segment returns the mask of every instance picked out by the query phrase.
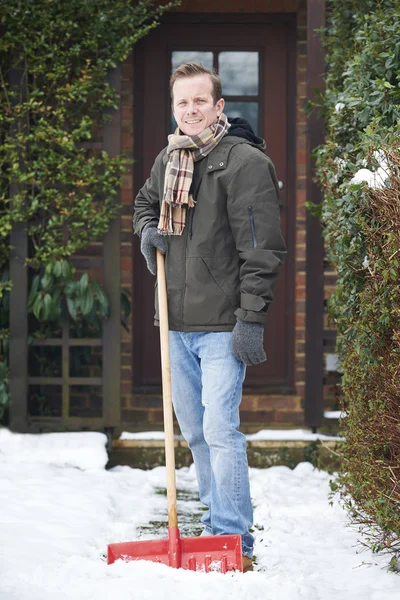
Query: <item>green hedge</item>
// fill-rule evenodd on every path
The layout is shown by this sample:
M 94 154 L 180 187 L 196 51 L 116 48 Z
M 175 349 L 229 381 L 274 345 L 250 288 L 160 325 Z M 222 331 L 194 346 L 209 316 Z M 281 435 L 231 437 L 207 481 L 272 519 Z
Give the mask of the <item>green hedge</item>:
M 128 57 L 134 44 L 155 27 L 164 11 L 180 2 L 175 0 L 167 4 L 148 0 L 12 0 L 0 0 L 0 420 L 8 400 L 7 381 L 8 295 L 12 284 L 7 276 L 10 251 L 10 233 L 16 223 L 26 223 L 29 243 L 30 289 L 28 310 L 34 314 L 39 335 L 46 338 L 46 332 L 68 317 L 74 321 L 77 328 L 100 329 L 102 320 L 108 316 L 108 302 L 99 284 L 84 273 L 78 283 L 70 258 L 78 251 L 104 235 L 119 209 L 116 199 L 125 169 L 132 161 L 132 157 L 120 155 L 111 158 L 105 151 L 88 148 L 88 144 L 103 126 L 106 112 L 116 107 L 118 98 L 107 78 L 109 72 Z
M 368 543 L 373 550 L 393 552 L 393 565 L 400 550 L 400 290 L 400 155 L 399 151 L 400 115 L 400 2 L 395 0 L 332 0 L 328 2 L 329 20 L 323 36 L 327 59 L 326 91 L 323 98 L 322 109 L 327 125 L 326 144 L 317 150 L 318 178 L 324 190 L 324 201 L 317 210 L 322 218 L 328 259 L 336 268 L 338 277 L 336 290 L 329 300 L 330 315 L 336 325 L 338 336 L 338 346 L 343 372 L 342 383 L 346 416 L 342 423 L 342 433 L 347 439 L 344 455 L 344 470 L 333 486 L 339 488 L 354 520 L 364 529 Z M 376 173 L 379 167 L 386 187 L 363 183 L 353 178 L 362 168 Z

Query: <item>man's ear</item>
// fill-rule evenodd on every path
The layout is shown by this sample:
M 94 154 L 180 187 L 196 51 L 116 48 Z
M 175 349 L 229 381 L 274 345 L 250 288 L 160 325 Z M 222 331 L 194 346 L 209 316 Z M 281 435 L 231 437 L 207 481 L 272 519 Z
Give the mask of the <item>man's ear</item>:
M 220 116 L 223 111 L 225 105 L 225 101 L 222 97 L 221 99 L 217 101 L 216 106 L 218 118 Z

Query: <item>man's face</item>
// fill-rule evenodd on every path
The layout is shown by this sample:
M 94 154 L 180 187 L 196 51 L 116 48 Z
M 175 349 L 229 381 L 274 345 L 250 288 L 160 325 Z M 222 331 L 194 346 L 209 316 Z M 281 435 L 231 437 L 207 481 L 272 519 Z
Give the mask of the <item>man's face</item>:
M 223 110 L 224 104 L 224 100 L 220 99 L 215 105 L 212 94 L 212 82 L 210 76 L 206 74 L 189 77 L 184 77 L 177 79 L 173 86 L 173 110 L 174 116 L 180 130 L 185 134 L 190 136 L 199 134 L 206 128 L 217 121 Z

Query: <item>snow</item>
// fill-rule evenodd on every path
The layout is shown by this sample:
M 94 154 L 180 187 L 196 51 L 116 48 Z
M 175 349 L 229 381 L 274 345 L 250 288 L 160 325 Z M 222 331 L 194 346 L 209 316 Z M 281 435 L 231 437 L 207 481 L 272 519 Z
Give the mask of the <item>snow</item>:
M 328 372 L 337 372 L 340 368 L 340 360 L 338 355 L 334 353 L 327 353 L 325 356 L 325 367 Z
M 15 434 L 6 429 L 0 429 L 0 463 L 4 461 L 8 463 L 34 463 L 51 464 L 59 466 L 67 465 L 83 469 L 102 469 L 106 466 L 108 458 L 105 446 L 107 439 L 104 434 L 95 432 L 61 433 L 51 433 L 38 435 L 34 434 Z
M 98 436 L 90 434 L 49 434 L 19 437 L 3 429 L 1 433 L 0 488 L 0 600 L 153 600 L 343 600 L 396 600 L 399 596 L 397 575 L 386 572 L 387 557 L 377 557 L 366 551 L 359 553 L 356 532 L 346 525 L 346 515 L 336 502 L 329 503 L 329 474 L 313 469 L 310 463 L 301 463 L 293 470 L 283 466 L 250 470 L 251 490 L 255 507 L 256 571 L 245 574 L 198 573 L 174 569 L 150 562 L 120 562 L 108 566 L 102 558 L 109 542 L 152 538 L 165 534 L 165 528 L 154 525 L 151 532 L 140 530 L 152 521 L 164 521 L 166 517 L 166 497 L 157 491 L 166 484 L 165 468 L 161 467 L 146 471 L 120 466 L 108 471 L 103 468 L 105 435 L 101 447 Z M 182 528 L 186 518 L 195 527 L 201 508 L 195 497 L 197 487 L 193 466 L 177 470 L 177 485 L 182 494 L 177 506 Z M 91 457 L 86 466 L 77 457 L 86 454 Z
M 335 106 L 335 110 L 336 114 L 338 114 L 345 108 L 345 104 L 342 102 L 338 102 Z
M 346 412 L 342 411 L 325 411 L 324 414 L 324 418 L 331 419 L 342 419 L 346 417 Z
M 384 151 L 380 149 L 379 149 L 375 151 L 374 150 L 373 155 L 375 159 L 378 163 L 380 168 L 384 169 L 388 174 L 389 172 L 389 164 L 388 162 Z
M 387 173 L 384 169 L 380 168 L 376 171 L 372 171 L 368 169 L 364 168 L 358 171 L 353 177 L 350 182 L 352 184 L 357 184 L 361 183 L 366 182 L 369 187 L 373 189 L 383 188 L 386 185 Z
M 382 150 L 376 150 L 373 154 L 379 165 L 378 169 L 375 172 L 365 168 L 358 170 L 349 183 L 356 184 L 366 182 L 369 187 L 373 189 L 384 188 L 390 175 L 389 166 L 384 153 Z
M 253 434 L 247 434 L 246 437 L 247 441 L 315 441 L 320 439 L 325 441 L 340 440 L 337 436 L 330 436 L 318 433 L 313 433 L 307 430 L 299 429 L 276 429 L 272 430 L 261 430 Z M 122 440 L 164 440 L 164 432 L 143 431 L 137 433 L 123 432 L 119 439 Z M 175 436 L 175 439 L 182 440 L 182 436 Z
M 285 441 L 315 441 L 319 440 L 328 441 L 337 441 L 343 439 L 337 436 L 331 436 L 319 433 L 313 433 L 307 430 L 299 429 L 290 429 L 286 430 L 262 430 L 253 434 L 246 435 L 246 439 L 249 441 L 262 441 L 267 440 L 274 441 L 272 440 Z

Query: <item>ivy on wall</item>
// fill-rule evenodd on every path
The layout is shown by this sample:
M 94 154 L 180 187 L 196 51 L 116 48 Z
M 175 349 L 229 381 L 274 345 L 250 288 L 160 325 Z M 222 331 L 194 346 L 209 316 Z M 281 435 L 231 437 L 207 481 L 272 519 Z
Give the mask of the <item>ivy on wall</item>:
M 76 253 L 104 235 L 119 209 L 116 199 L 124 171 L 131 161 L 127 155 L 111 157 L 100 148 L 96 150 L 90 142 L 100 140 L 106 112 L 117 108 L 118 98 L 107 78 L 108 73 L 128 57 L 134 44 L 156 26 L 160 15 L 180 1 L 176 0 L 163 5 L 149 0 L 69 0 L 65 3 L 54 0 L 0 0 L 0 335 L 0 418 L 8 399 L 7 378 L 8 293 L 12 285 L 7 275 L 10 250 L 10 234 L 16 223 L 26 224 L 29 243 L 28 264 L 36 274 L 31 280 L 29 309 L 40 323 L 58 322 L 67 316 L 78 322 L 107 318 L 108 303 L 99 283 L 84 274 L 78 283 L 70 258 Z
M 318 211 L 323 222 L 326 247 L 329 260 L 335 267 L 338 275 L 336 290 L 329 300 L 330 314 L 336 325 L 338 336 L 338 347 L 343 371 L 342 384 L 346 416 L 341 425 L 342 434 L 346 437 L 343 472 L 334 484 L 340 491 L 354 521 L 364 529 L 368 543 L 373 550 L 393 553 L 391 565 L 396 565 L 400 551 L 400 474 L 398 468 L 400 456 L 400 348 L 399 344 L 400 316 L 399 278 L 400 274 L 399 233 L 400 156 L 399 147 L 400 119 L 400 2 L 396 0 L 330 0 L 328 25 L 323 35 L 327 60 L 326 90 L 322 107 L 327 126 L 326 143 L 317 151 L 318 177 L 324 191 L 324 200 Z

